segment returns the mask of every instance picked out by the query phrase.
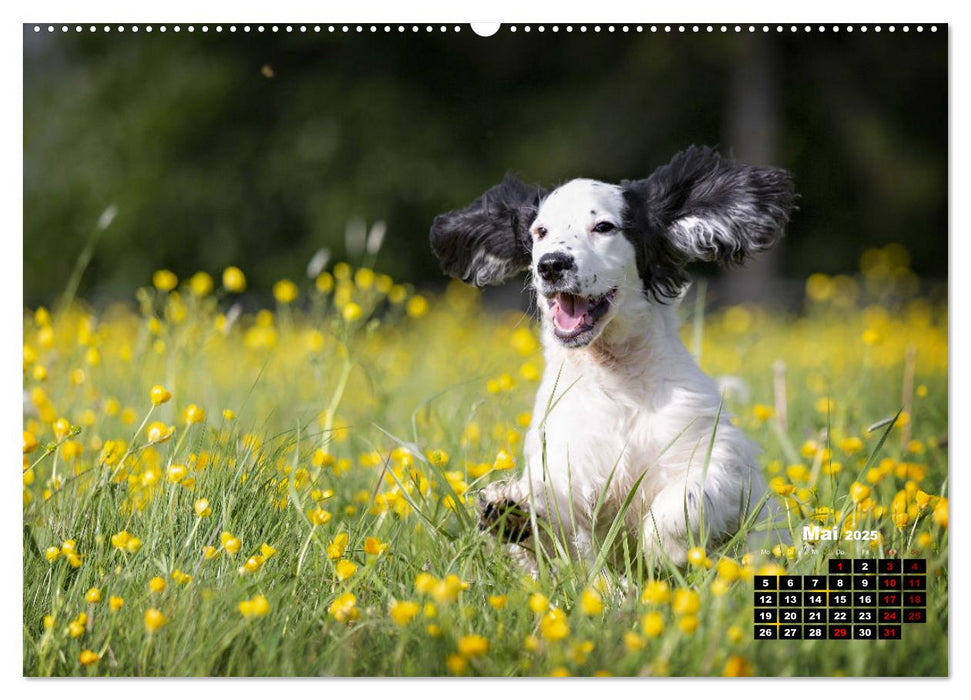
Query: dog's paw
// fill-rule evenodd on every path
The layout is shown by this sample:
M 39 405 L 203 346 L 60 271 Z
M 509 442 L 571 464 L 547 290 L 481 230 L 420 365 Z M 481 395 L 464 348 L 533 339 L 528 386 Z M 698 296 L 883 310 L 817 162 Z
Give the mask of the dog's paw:
M 522 542 L 530 536 L 529 512 L 527 506 L 508 496 L 506 484 L 491 484 L 479 498 L 479 528 L 494 535 L 503 542 L 515 544 Z

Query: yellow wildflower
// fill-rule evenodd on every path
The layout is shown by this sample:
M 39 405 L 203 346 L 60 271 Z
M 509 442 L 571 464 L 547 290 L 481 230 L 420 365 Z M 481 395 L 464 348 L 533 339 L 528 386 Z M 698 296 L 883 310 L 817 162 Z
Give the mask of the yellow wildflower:
M 357 570 L 357 565 L 347 559 L 342 559 L 336 564 L 336 569 L 339 580 L 343 581 L 354 575 Z
M 665 625 L 663 616 L 660 613 L 652 611 L 644 615 L 641 619 L 641 625 L 644 635 L 650 638 L 657 637 L 663 632 Z
M 246 290 L 246 279 L 244 274 L 238 267 L 230 266 L 223 271 L 222 280 L 224 288 L 228 291 L 234 293 L 240 293 Z
M 457 644 L 459 653 L 466 657 L 472 657 L 481 656 L 487 653 L 489 649 L 489 643 L 487 639 L 479 635 L 474 634 L 464 636 L 459 639 Z
M 591 616 L 595 616 L 601 614 L 604 608 L 604 604 L 601 595 L 595 590 L 591 588 L 587 588 L 582 592 L 580 600 L 580 608 L 584 615 Z
M 148 608 L 144 614 L 144 623 L 145 627 L 148 632 L 154 632 L 168 622 L 167 618 L 161 611 L 155 608 Z
M 393 601 L 389 607 L 389 614 L 393 621 L 399 626 L 403 626 L 409 623 L 419 613 L 419 607 L 417 603 L 410 601 Z
M 155 385 L 150 390 L 150 398 L 153 405 L 157 406 L 165 403 L 172 398 L 172 394 L 161 385 Z

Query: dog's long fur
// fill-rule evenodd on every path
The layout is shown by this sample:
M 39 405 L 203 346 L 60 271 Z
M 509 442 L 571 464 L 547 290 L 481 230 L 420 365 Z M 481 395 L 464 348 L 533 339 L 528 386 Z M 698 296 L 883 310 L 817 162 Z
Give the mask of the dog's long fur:
M 687 285 L 686 265 L 694 259 L 734 264 L 776 243 L 789 219 L 795 197 L 791 177 L 782 169 L 740 165 L 707 148 L 691 147 L 645 179 L 612 184 L 583 179 L 572 180 L 548 193 L 509 176 L 466 208 L 435 217 L 430 242 L 445 271 L 475 285 L 495 284 L 529 268 L 540 311 L 546 364 L 525 443 L 525 471 L 518 479 L 491 484 L 484 494 L 486 526 L 510 506 L 529 509 L 564 533 L 574 554 L 588 558 L 639 479 L 644 475 L 625 518 L 630 531 L 642 537 L 647 555 L 685 564 L 690 530 L 698 536 L 702 516 L 709 539 L 717 542 L 733 535 L 764 494 L 765 485 L 756 463 L 757 447 L 728 419 L 716 383 L 700 370 L 680 340 L 674 300 Z M 524 540 L 535 534 L 525 527 L 506 527 Z

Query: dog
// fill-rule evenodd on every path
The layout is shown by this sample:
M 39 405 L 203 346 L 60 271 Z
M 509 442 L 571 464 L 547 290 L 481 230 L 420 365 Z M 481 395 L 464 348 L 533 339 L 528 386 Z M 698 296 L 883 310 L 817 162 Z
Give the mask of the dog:
M 477 286 L 498 284 L 528 269 L 541 320 L 545 367 L 524 445 L 525 468 L 519 478 L 490 484 L 484 491 L 480 513 L 482 528 L 497 533 L 527 560 L 540 539 L 538 524 L 546 523 L 574 556 L 589 560 L 617 517 L 649 558 L 684 567 L 692 542 L 720 543 L 732 538 L 744 523 L 768 519 L 773 509 L 757 462 L 758 448 L 731 421 L 715 381 L 702 372 L 679 338 L 676 304 L 689 282 L 685 266 L 696 260 L 735 265 L 777 243 L 790 219 L 796 197 L 792 176 L 783 169 L 740 164 L 708 147 L 690 147 L 643 179 L 614 184 L 576 178 L 548 192 L 509 175 L 465 208 L 436 216 L 430 231 L 430 243 L 445 273 Z

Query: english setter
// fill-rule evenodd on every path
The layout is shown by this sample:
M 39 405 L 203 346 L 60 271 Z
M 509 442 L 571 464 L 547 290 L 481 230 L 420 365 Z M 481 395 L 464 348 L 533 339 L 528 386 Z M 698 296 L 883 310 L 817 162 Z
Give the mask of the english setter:
M 541 316 L 545 366 L 524 448 L 525 468 L 521 477 L 488 485 L 480 508 L 483 528 L 502 531 L 505 541 L 530 546 L 536 522 L 549 522 L 576 555 L 588 559 L 636 486 L 623 522 L 651 557 L 684 566 L 692 534 L 696 542 L 703 524 L 710 542 L 724 541 L 736 533 L 745 519 L 764 519 L 772 506 L 761 501 L 766 488 L 756 461 L 758 449 L 729 419 L 715 381 L 701 371 L 679 338 L 675 300 L 687 286 L 686 264 L 695 260 L 735 263 L 776 243 L 789 219 L 795 198 L 791 176 L 782 169 L 739 164 L 706 147 L 690 147 L 644 179 L 613 184 L 578 178 L 547 192 L 508 176 L 466 208 L 436 216 L 430 231 L 431 245 L 445 272 L 477 286 L 499 283 L 528 268 Z

